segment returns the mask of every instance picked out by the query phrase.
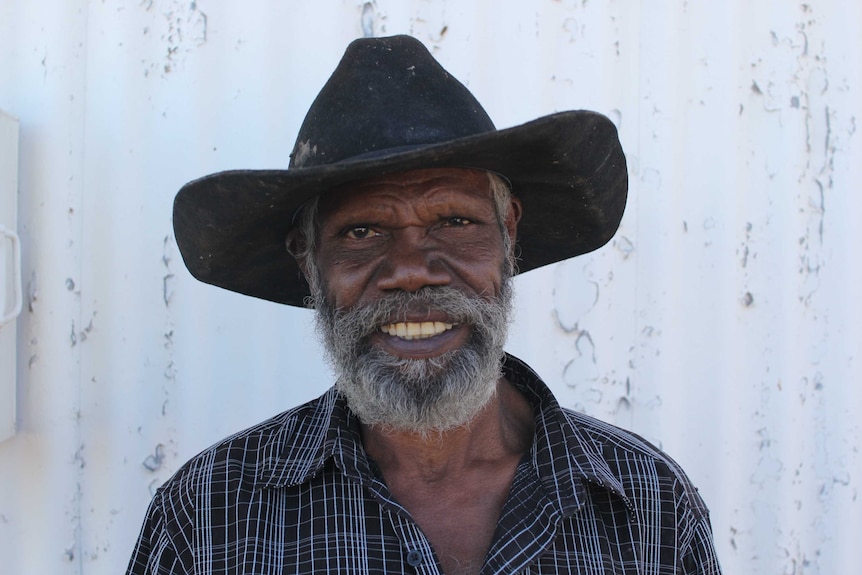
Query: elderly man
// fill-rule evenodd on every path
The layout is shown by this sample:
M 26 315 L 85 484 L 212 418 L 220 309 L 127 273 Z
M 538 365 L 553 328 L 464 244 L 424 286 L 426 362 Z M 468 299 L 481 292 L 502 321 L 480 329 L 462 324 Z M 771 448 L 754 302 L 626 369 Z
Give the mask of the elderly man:
M 474 97 L 409 36 L 354 41 L 312 106 L 302 126 L 288 170 L 224 172 L 189 183 L 176 197 L 174 220 L 178 244 L 191 274 L 205 282 L 279 303 L 314 306 L 322 338 L 337 375 L 335 386 L 321 397 L 222 441 L 191 460 L 155 495 L 129 567 L 131 574 L 448 573 L 719 574 L 706 507 L 680 468 L 662 452 L 632 434 L 561 407 L 531 368 L 503 351 L 511 305 L 512 275 L 596 249 L 611 238 L 621 218 L 627 187 L 625 161 L 612 123 L 591 112 L 564 112 L 498 132 Z

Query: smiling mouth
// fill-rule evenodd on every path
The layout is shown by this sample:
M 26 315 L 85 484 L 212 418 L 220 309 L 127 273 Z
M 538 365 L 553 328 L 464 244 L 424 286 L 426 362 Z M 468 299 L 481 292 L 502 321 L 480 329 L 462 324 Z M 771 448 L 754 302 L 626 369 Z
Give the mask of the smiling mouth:
M 436 321 L 432 322 L 401 322 L 388 324 L 384 325 L 380 328 L 383 333 L 403 339 L 409 340 L 430 338 L 452 329 L 453 324 Z

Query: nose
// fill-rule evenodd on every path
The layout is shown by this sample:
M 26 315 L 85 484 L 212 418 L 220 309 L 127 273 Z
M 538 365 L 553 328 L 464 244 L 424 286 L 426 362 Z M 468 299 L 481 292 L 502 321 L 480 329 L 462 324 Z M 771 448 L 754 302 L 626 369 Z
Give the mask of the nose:
M 391 245 L 377 278 L 377 288 L 384 291 L 399 290 L 414 292 L 426 286 L 439 286 L 448 285 L 451 280 L 450 273 L 442 261 L 437 250 L 424 235 L 421 230 L 406 229 L 402 231 L 393 237 Z

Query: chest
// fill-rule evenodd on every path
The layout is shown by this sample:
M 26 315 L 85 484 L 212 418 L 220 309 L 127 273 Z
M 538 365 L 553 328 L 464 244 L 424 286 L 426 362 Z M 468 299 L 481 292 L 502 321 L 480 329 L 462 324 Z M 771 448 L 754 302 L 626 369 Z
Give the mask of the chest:
M 509 483 L 498 485 L 491 482 L 472 489 L 467 488 L 433 491 L 419 495 L 415 492 L 405 493 L 398 498 L 409 509 L 410 514 L 430 543 L 443 570 L 448 575 L 465 575 L 479 573 L 489 549 L 509 490 Z
M 180 551 L 185 563 L 194 565 L 194 573 L 206 574 L 359 573 L 419 573 L 425 575 L 465 572 L 536 574 L 566 572 L 599 575 L 649 573 L 658 575 L 671 574 L 656 563 L 646 569 L 641 558 L 654 556 L 656 551 L 644 550 L 638 541 L 648 540 L 624 509 L 612 503 L 587 506 L 573 518 L 563 519 L 554 514 L 553 507 L 534 482 L 516 477 L 501 510 L 486 502 L 471 503 L 456 499 L 439 503 L 449 521 L 420 524 L 423 513 L 418 507 L 414 516 L 391 502 L 382 501 L 362 485 L 337 476 L 325 474 L 305 484 L 290 488 L 242 493 L 210 493 L 208 505 L 200 507 L 192 525 L 186 524 L 181 538 L 189 546 Z M 489 525 L 489 517 L 496 512 L 497 518 Z

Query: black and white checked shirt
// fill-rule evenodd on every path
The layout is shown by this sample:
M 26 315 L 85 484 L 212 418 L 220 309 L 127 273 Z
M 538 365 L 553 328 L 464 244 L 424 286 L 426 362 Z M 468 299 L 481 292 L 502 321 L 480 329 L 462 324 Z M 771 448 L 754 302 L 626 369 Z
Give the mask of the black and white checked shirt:
M 358 421 L 334 389 L 323 396 L 222 441 L 192 459 L 155 494 L 128 568 L 129 575 L 205 574 L 418 573 L 425 575 L 441 573 L 433 548 L 406 510 L 396 502 L 361 445 Z M 509 355 L 504 374 L 534 406 L 536 430 L 532 449 L 519 465 L 481 573 L 670 575 L 675 574 L 719 575 L 707 508 L 681 469 L 662 452 L 636 436 L 605 423 L 561 408 L 547 387 L 529 367 Z

